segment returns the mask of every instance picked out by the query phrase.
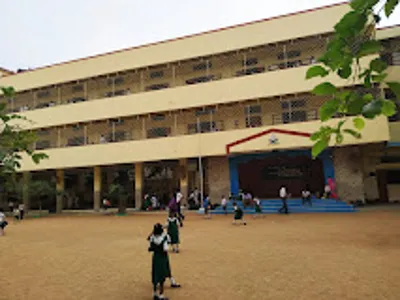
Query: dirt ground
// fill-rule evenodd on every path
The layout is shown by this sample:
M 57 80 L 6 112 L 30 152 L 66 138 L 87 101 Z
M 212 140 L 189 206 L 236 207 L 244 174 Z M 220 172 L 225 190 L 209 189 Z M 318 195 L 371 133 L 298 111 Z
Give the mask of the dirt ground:
M 252 299 L 400 299 L 400 211 L 387 212 L 369 212 L 350 214 L 269 215 L 262 219 L 250 220 L 247 226 L 231 226 L 231 217 L 219 216 L 211 220 L 203 220 L 199 215 L 189 215 L 181 232 L 182 244 L 181 254 L 170 254 L 173 274 L 182 285 L 180 290 L 165 289 L 170 299 L 241 299 L 245 300 Z M 0 238 L 0 300 L 62 300 L 85 299 L 129 300 L 152 299 L 150 277 L 151 254 L 147 252 L 147 236 L 156 221 L 165 222 L 166 215 L 134 215 L 123 217 L 112 216 L 54 217 L 27 220 L 20 224 L 9 224 L 6 236 Z

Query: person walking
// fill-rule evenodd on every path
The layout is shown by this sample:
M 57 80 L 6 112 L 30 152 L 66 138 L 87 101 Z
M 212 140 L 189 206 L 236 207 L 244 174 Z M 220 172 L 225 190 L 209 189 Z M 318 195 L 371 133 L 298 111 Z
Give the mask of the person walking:
M 289 213 L 287 203 L 288 193 L 286 187 L 287 186 L 282 186 L 279 191 L 279 195 L 281 199 L 282 203 L 282 207 L 279 209 L 279 213 L 283 213 L 287 214 Z

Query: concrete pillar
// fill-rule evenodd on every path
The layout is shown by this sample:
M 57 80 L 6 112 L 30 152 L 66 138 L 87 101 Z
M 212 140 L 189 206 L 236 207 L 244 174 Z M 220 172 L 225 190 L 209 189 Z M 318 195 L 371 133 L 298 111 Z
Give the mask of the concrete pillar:
M 143 196 L 143 163 L 136 163 L 135 166 L 135 207 L 136 209 L 140 209 L 142 204 Z
M 56 211 L 57 213 L 61 213 L 63 208 L 63 195 L 65 187 L 64 174 L 64 170 L 60 169 L 56 171 L 57 184 L 56 185 L 57 194 L 56 199 Z
M 24 172 L 23 175 L 23 203 L 25 206 L 25 212 L 29 211 L 30 207 L 30 200 L 29 189 L 31 178 L 31 173 L 29 172 Z
M 101 172 L 101 167 L 97 166 L 95 167 L 94 168 L 94 209 L 95 211 L 99 211 L 100 210 L 101 196 L 101 192 L 102 186 L 101 188 L 102 183 Z
M 188 191 L 188 159 L 186 158 L 184 158 L 179 160 L 179 172 L 180 186 L 180 190 L 184 197 L 184 202 L 187 203 Z
M 213 203 L 219 203 L 222 196 L 228 197 L 230 190 L 230 171 L 228 158 L 224 156 L 220 156 L 218 157 L 209 157 L 207 165 L 208 170 L 207 170 L 209 186 L 209 195 Z
M 359 146 L 349 146 L 347 147 L 340 147 L 334 148 L 333 153 L 334 159 L 333 159 L 335 171 L 335 177 L 337 188 L 337 192 L 340 199 L 347 202 L 353 202 L 358 200 L 365 201 L 364 192 L 364 187 L 362 159 Z

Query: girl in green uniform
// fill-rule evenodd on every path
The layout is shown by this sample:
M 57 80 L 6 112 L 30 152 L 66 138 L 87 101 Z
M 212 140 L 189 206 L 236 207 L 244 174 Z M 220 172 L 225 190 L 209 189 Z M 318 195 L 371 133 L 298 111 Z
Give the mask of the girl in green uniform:
M 236 202 L 233 203 L 234 209 L 234 219 L 233 224 L 236 225 L 239 220 L 241 224 L 246 225 L 246 223 L 243 218 L 243 216 L 244 214 L 242 209 L 237 206 Z
M 172 247 L 173 252 L 178 253 L 179 253 L 179 246 L 180 242 L 179 235 L 179 228 L 180 224 L 179 220 L 174 212 L 170 212 L 167 222 L 166 226 L 168 235 L 169 235 L 170 239 L 170 243 Z
M 162 300 L 160 299 L 168 300 L 163 296 L 164 290 L 164 283 L 166 278 L 170 278 L 171 282 L 171 287 L 176 288 L 180 287 L 171 276 L 171 271 L 169 262 L 168 251 L 168 247 L 169 239 L 168 235 L 164 233 L 163 226 L 158 223 L 154 225 L 153 233 L 148 238 L 150 242 L 149 252 L 153 252 L 152 265 L 152 270 L 153 296 L 153 300 Z M 157 294 L 157 289 L 159 286 L 159 294 Z
M 261 204 L 260 200 L 256 197 L 254 199 L 255 207 L 255 211 L 254 218 L 261 216 L 262 213 Z

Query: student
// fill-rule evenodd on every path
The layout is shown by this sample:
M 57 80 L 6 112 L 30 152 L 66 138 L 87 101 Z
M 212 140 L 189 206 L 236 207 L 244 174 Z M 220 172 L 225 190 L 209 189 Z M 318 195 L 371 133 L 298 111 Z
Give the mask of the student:
M 258 197 L 256 197 L 254 198 L 255 208 L 255 212 L 254 216 L 255 218 L 259 216 L 261 216 L 262 212 L 260 199 L 259 201 Z
M 324 198 L 326 199 L 330 199 L 332 191 L 330 185 L 328 184 L 326 184 L 324 188 Z
M 225 196 L 223 194 L 221 201 L 221 205 L 225 215 L 227 215 L 227 200 Z
M 158 200 L 155 194 L 153 194 L 152 198 L 151 196 L 152 210 L 157 210 L 158 206 L 159 208 L 158 201 Z
M 180 226 L 183 227 L 183 222 L 182 222 L 185 218 L 181 211 L 181 207 L 183 200 L 184 197 L 180 190 L 178 190 L 176 194 L 177 210 L 178 208 L 177 215 L 180 222 Z
M 237 206 L 236 202 L 233 203 L 234 209 L 234 219 L 233 223 L 234 225 L 238 224 L 235 222 L 240 221 L 241 224 L 245 225 L 248 224 L 244 221 L 243 216 L 243 210 Z
M 210 215 L 209 210 L 211 205 L 210 200 L 208 196 L 209 195 L 207 195 L 204 200 L 203 204 L 204 210 L 205 219 L 211 219 L 211 213 Z
M 153 232 L 148 238 L 150 244 L 149 248 L 149 252 L 153 252 L 152 263 L 152 272 L 153 294 L 153 299 L 157 300 L 168 299 L 164 297 L 164 284 L 166 278 L 170 278 L 172 288 L 179 288 L 180 286 L 174 279 L 171 275 L 171 272 L 168 254 L 168 235 L 164 231 L 163 226 L 158 223 L 154 225 Z M 157 288 L 159 288 L 159 293 L 157 293 Z
M 20 205 L 19 203 L 18 209 L 20 213 L 20 220 L 23 220 L 24 219 L 24 215 L 25 211 L 24 212 L 25 208 L 25 206 L 22 202 Z
M 311 191 L 310 193 L 309 189 L 307 185 L 304 190 L 302 192 L 302 203 L 303 207 L 307 202 L 310 206 L 312 206 L 311 195 Z
M 288 212 L 287 199 L 288 195 L 287 190 L 285 186 L 282 186 L 279 191 L 279 195 L 282 201 L 282 206 L 279 210 L 279 214 L 280 213 L 284 212 L 286 214 L 290 213 Z
M 13 214 L 14 218 L 14 222 L 17 222 L 21 220 L 21 216 L 20 211 L 17 207 L 15 209 L 14 207 Z
M 175 213 L 171 212 L 170 211 L 166 226 L 168 235 L 170 239 L 170 243 L 172 247 L 172 251 L 176 253 L 179 253 L 179 246 L 180 242 L 179 235 L 179 221 Z
M 14 208 L 14 203 L 11 199 L 8 203 L 9 211 L 11 214 L 13 212 Z
M 5 228 L 8 224 L 7 220 L 6 222 L 6 217 L 2 208 L 0 208 L 0 236 L 3 236 L 5 234 L 4 230 Z

